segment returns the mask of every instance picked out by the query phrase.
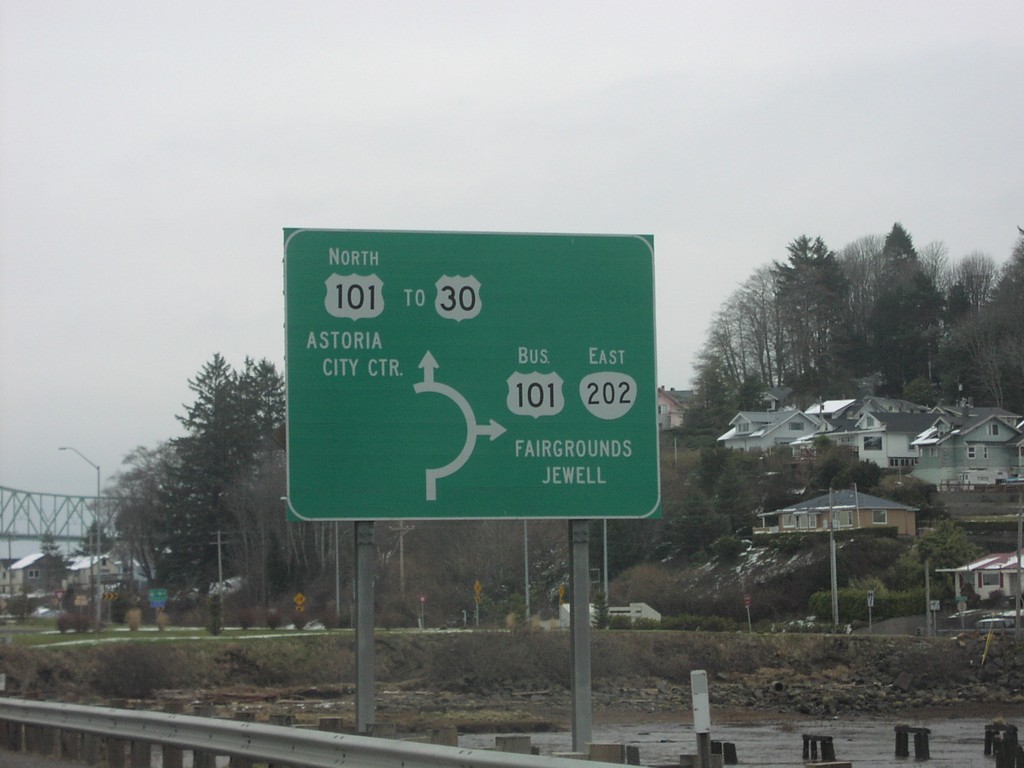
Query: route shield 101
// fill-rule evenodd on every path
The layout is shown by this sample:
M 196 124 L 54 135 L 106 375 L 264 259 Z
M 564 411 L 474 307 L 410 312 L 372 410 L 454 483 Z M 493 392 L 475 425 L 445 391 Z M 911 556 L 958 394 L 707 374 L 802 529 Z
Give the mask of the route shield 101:
M 656 413 L 653 237 L 642 236 L 493 234 L 285 229 L 284 242 L 288 484 L 289 513 L 294 519 L 327 520 L 533 518 L 634 518 L 659 515 L 658 439 Z

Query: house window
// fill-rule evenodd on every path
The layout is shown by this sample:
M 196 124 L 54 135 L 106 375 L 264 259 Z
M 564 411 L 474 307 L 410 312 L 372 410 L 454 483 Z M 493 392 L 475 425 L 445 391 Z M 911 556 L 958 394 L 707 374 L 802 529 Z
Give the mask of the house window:
M 823 514 L 823 527 L 827 529 L 830 524 L 830 520 L 834 519 L 834 525 L 836 529 L 844 527 L 852 527 L 852 514 L 851 510 L 834 510 L 830 513 Z
M 872 510 L 872 525 L 887 525 L 887 510 L 881 509 L 883 510 Z
M 999 424 L 994 422 L 990 424 L 989 431 L 990 435 L 994 436 L 999 434 Z
M 878 434 L 873 436 L 863 436 L 863 450 L 868 451 L 882 451 L 882 437 Z
M 967 448 L 967 459 L 976 459 L 976 447 L 973 445 L 969 445 Z
M 981 572 L 979 575 L 979 586 L 984 587 L 997 587 L 1001 586 L 1001 580 L 999 572 Z
M 40 576 L 40 572 L 39 569 L 29 569 L 26 574 L 27 580 L 38 580 Z
M 790 422 L 789 427 L 791 431 L 802 431 L 805 426 L 803 422 L 796 420 Z
M 736 427 L 738 433 L 745 433 L 749 431 L 749 424 L 741 422 Z
M 782 528 L 796 528 L 796 523 L 795 516 L 792 514 L 785 514 L 781 516 Z

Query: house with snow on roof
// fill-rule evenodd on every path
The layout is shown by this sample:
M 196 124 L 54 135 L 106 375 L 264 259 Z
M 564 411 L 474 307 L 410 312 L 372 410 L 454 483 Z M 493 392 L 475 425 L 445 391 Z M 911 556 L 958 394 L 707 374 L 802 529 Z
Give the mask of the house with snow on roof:
M 957 594 L 967 594 L 973 591 L 982 600 L 992 599 L 998 593 L 1011 597 L 1022 592 L 1018 581 L 1018 567 L 1024 563 L 1019 563 L 1017 553 L 996 553 L 987 555 L 970 563 L 951 570 L 957 576 Z
M 914 477 L 942 488 L 952 487 L 966 489 L 976 485 L 995 485 L 1024 475 L 1024 425 L 1020 415 L 998 408 L 966 407 L 958 408 L 945 407 L 935 411 L 932 423 L 922 430 L 912 443 L 919 453 L 918 465 L 912 473 Z
M 798 410 L 783 410 L 760 412 L 740 412 L 730 422 L 730 430 L 716 439 L 718 444 L 727 448 L 745 451 L 761 450 L 768 451 L 781 446 L 786 446 L 800 438 L 814 434 L 818 422 Z

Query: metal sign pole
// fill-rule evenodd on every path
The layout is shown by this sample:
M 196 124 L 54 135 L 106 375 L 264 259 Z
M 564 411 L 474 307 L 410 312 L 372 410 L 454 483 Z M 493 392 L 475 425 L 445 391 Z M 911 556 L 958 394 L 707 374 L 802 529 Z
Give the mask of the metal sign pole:
M 570 582 L 571 683 L 572 693 L 572 750 L 579 753 L 592 739 L 590 628 L 589 560 L 589 525 L 587 520 L 572 520 L 570 524 L 570 555 L 571 559 Z
M 356 710 L 357 733 L 366 733 L 375 719 L 375 666 L 374 643 L 374 580 L 375 534 L 373 521 L 360 521 L 355 523 L 356 603 L 356 663 L 357 667 Z

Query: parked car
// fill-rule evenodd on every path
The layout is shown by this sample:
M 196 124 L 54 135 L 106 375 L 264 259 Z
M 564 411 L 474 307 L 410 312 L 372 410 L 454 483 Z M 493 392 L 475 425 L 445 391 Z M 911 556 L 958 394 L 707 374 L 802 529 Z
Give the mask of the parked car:
M 1012 617 L 995 616 L 997 617 L 988 617 L 980 619 L 975 626 L 977 630 L 983 634 L 1012 632 L 1015 628 L 1015 619 Z

